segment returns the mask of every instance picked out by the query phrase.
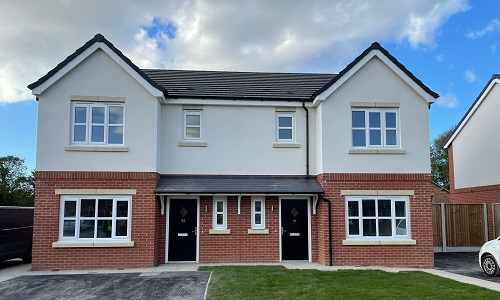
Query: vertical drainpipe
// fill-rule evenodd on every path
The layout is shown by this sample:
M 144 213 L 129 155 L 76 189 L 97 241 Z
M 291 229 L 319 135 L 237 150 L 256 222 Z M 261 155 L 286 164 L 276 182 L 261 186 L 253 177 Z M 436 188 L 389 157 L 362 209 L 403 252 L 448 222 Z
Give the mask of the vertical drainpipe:
M 306 117 L 305 115 L 306 121 L 306 177 L 308 180 L 309 176 L 309 112 L 305 105 L 305 101 L 302 101 L 302 106 L 306 113 Z
M 320 197 L 320 199 L 328 203 L 328 227 L 329 235 L 328 233 L 329 239 L 329 266 L 332 266 L 332 257 L 333 253 L 332 244 L 332 218 L 331 205 L 331 201 L 323 196 L 323 194 L 321 194 Z

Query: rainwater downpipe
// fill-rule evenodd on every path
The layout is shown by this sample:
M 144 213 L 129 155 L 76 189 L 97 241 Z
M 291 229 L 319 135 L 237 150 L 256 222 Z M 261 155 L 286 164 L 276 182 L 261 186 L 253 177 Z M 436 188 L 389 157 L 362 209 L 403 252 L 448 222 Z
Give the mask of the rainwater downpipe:
M 305 101 L 302 101 L 302 106 L 306 113 L 305 117 L 306 119 L 306 178 L 309 179 L 309 112 L 305 105 Z
M 323 196 L 323 194 L 322 193 L 319 197 L 319 199 L 324 201 L 327 202 L 328 206 L 328 225 L 329 249 L 329 266 L 332 266 L 332 257 L 333 253 L 332 246 L 332 218 L 331 205 L 331 201 Z

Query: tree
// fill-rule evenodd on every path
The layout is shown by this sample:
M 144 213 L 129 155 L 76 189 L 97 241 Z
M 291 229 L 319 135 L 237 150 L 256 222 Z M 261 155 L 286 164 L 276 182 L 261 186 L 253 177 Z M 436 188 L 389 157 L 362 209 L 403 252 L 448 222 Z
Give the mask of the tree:
M 436 183 L 447 189 L 451 188 L 450 187 L 449 173 L 448 156 L 448 150 L 443 148 L 446 143 L 453 133 L 456 127 L 455 125 L 449 129 L 443 132 L 436 137 L 432 142 L 430 146 L 431 166 L 431 172 L 432 180 Z
M 0 157 L 0 206 L 33 206 L 34 202 L 34 171 L 29 175 L 26 174 L 26 167 L 24 164 L 24 159 L 14 156 L 9 155 L 9 156 Z

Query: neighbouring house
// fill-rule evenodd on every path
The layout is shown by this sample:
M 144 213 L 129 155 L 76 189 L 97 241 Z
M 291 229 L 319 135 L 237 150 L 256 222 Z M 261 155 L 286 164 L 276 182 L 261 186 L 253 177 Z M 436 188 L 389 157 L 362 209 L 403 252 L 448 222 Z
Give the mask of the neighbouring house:
M 498 117 L 500 109 L 500 74 L 494 74 L 464 116 L 445 146 L 448 150 L 449 158 L 450 190 L 452 203 L 487 203 L 487 211 L 488 235 L 491 240 L 500 234 L 500 150 L 500 141 L 497 127 L 500 123 Z
M 338 74 L 232 72 L 140 69 L 102 35 L 98 34 L 40 79 L 28 86 L 37 98 L 39 107 L 36 176 L 33 270 L 144 267 L 181 261 L 205 263 L 272 262 L 302 260 L 329 265 L 371 265 L 433 268 L 433 250 L 428 109 L 438 96 L 411 73 L 379 44 L 375 42 Z
M 432 203 L 450 203 L 450 191 L 433 181 L 432 182 L 432 190 L 431 195 Z

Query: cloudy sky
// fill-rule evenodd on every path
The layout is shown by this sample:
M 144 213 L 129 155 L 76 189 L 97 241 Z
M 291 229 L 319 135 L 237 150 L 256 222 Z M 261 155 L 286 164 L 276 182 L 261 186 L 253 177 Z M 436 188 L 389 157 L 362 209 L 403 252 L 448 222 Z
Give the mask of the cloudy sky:
M 101 33 L 137 65 L 142 68 L 251 71 L 314 72 L 337 73 L 374 41 L 378 41 L 403 64 L 441 97 L 431 110 L 431 137 L 435 136 L 458 122 L 493 73 L 500 73 L 500 1 L 492 0 L 473 1 L 461 0 L 376 0 L 263 1 L 189 1 L 112 1 L 98 0 L 75 1 L 67 0 L 33 1 L 3 1 L 0 5 L 0 155 L 15 154 L 25 158 L 30 169 L 34 169 L 36 137 L 36 117 L 37 103 L 26 86 L 42 76 L 97 33 Z

